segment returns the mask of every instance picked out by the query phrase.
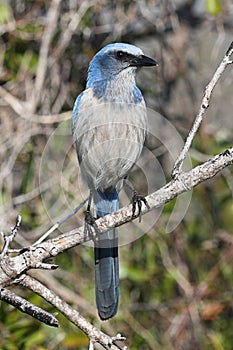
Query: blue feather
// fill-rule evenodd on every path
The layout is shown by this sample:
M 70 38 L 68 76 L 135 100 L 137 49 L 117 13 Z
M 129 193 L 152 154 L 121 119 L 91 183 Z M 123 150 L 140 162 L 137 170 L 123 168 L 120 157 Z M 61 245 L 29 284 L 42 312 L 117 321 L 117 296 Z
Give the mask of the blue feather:
M 72 130 L 82 175 L 93 195 L 95 217 L 102 217 L 118 209 L 119 205 L 118 198 L 118 192 L 121 188 L 122 182 L 138 159 L 141 153 L 146 135 L 147 123 L 146 106 L 141 92 L 136 85 L 135 76 L 137 67 L 157 65 L 155 61 L 143 55 L 142 50 L 135 46 L 122 43 L 114 43 L 106 46 L 96 54 L 90 63 L 86 88 L 77 98 L 74 105 L 72 116 Z M 96 302 L 100 318 L 105 320 L 115 315 L 118 305 L 118 282 L 119 278 L 118 263 L 118 238 L 117 229 L 115 228 L 99 236 L 94 243 L 95 263 Z
M 113 229 L 99 236 L 95 242 L 95 247 L 94 251 L 95 259 L 95 275 L 96 297 L 96 302 L 99 314 L 102 319 L 107 319 L 111 317 L 116 313 L 118 305 L 118 290 L 119 278 L 118 255 L 118 237 L 117 228 Z M 93 195 L 94 207 L 94 215 L 98 218 L 106 215 L 117 210 L 119 206 L 118 201 L 118 194 L 116 190 L 106 191 L 103 193 L 96 190 Z

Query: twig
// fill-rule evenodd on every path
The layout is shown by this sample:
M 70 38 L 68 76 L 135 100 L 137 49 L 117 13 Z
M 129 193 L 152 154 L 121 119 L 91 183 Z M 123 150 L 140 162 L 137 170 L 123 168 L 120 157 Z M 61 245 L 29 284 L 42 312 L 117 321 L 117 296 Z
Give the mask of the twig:
M 20 227 L 21 221 L 21 217 L 19 214 L 16 219 L 16 223 L 14 227 L 11 228 L 11 234 L 8 236 L 6 236 L 2 231 L 1 233 L 4 240 L 4 245 L 2 251 L 0 255 L 0 260 L 2 260 L 8 251 L 9 245 L 14 239 Z
M 94 350 L 94 341 L 90 340 L 89 342 L 89 346 L 88 350 Z
M 26 275 L 20 280 L 20 284 L 38 294 L 48 302 L 54 306 L 68 319 L 74 324 L 82 330 L 89 338 L 92 342 L 101 344 L 105 349 L 111 350 L 115 350 L 120 349 L 114 343 L 115 341 L 124 340 L 126 339 L 121 336 L 111 337 L 102 332 L 95 327 L 86 320 L 78 311 L 74 309 L 54 293 L 45 286 L 30 276 Z
M 22 312 L 28 314 L 41 322 L 42 322 L 50 326 L 57 327 L 59 327 L 59 324 L 57 320 L 53 315 L 34 305 L 29 302 L 21 297 L 18 296 L 12 292 L 4 288 L 0 288 L 0 299 L 15 307 Z
M 214 88 L 227 66 L 233 62 L 230 58 L 233 52 L 233 41 L 227 51 L 225 55 L 214 74 L 211 80 L 207 86 L 206 86 L 204 94 L 202 99 L 200 108 L 195 120 L 189 133 L 183 148 L 181 152 L 177 158 L 172 172 L 172 178 L 176 178 L 181 172 L 182 166 L 185 159 L 189 150 L 194 137 L 202 121 L 204 115 L 209 105 L 209 101 Z
M 67 220 L 78 212 L 85 204 L 88 200 L 88 196 L 80 205 L 75 208 L 72 212 L 62 219 L 60 220 L 55 224 L 46 232 L 32 245 L 35 246 L 41 243 L 42 242 L 53 232 L 62 224 L 67 221 Z

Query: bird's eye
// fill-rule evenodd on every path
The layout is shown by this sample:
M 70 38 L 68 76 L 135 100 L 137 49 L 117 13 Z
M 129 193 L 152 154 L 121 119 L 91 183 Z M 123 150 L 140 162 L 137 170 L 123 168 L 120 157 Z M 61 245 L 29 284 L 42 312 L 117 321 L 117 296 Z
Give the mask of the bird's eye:
M 118 59 L 123 59 L 125 57 L 125 53 L 122 51 L 118 51 L 117 50 L 116 55 Z

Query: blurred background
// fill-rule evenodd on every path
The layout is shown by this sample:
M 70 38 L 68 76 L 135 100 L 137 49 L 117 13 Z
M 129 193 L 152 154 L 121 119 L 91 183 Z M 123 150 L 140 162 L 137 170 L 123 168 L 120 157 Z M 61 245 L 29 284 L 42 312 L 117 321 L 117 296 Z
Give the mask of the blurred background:
M 0 190 L 0 230 L 8 234 L 19 212 L 22 216 L 22 227 L 12 246 L 18 248 L 32 244 L 56 222 L 71 212 L 88 194 L 81 180 L 71 136 L 71 111 L 76 97 L 85 87 L 88 64 L 95 53 L 106 44 L 113 42 L 127 42 L 139 46 L 147 56 L 155 58 L 160 64 L 156 69 L 142 69 L 137 76 L 137 83 L 146 99 L 151 127 L 142 158 L 132 171 L 130 179 L 139 192 L 146 194 L 157 189 L 169 180 L 174 161 L 198 111 L 204 89 L 233 39 L 233 5 L 231 0 L 159 0 L 122 1 L 92 0 L 13 1 L 0 1 Z M 227 168 L 214 178 L 168 204 L 163 208 L 143 217 L 142 223 L 135 222 L 121 228 L 120 269 L 120 304 L 117 316 L 107 322 L 99 322 L 94 301 L 93 250 L 83 244 L 56 257 L 59 269 L 53 272 L 31 271 L 31 273 L 82 313 L 89 321 L 109 334 L 114 335 L 119 332 L 126 336 L 129 349 L 202 349 L 231 350 L 233 321 L 232 277 L 233 237 L 232 168 Z M 61 325 L 60 329 L 53 329 L 16 310 L 7 304 L 0 302 L 0 350 L 87 349 L 89 340 L 61 315 L 57 316 Z M 229 66 L 214 91 L 207 114 L 195 139 L 185 167 L 190 168 L 221 152 L 233 143 L 233 129 L 232 68 Z M 51 313 L 56 311 L 42 299 L 26 290 L 16 287 L 15 292 Z M 53 237 L 83 224 L 84 208 L 55 232 Z M 130 199 L 122 190 L 121 205 L 127 204 Z

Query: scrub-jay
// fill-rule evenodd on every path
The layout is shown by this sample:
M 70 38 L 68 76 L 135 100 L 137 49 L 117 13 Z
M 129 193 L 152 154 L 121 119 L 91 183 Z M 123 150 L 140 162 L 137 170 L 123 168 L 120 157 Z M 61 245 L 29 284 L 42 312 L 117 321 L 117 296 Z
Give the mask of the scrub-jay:
M 98 218 L 106 215 L 118 209 L 118 193 L 126 176 L 141 154 L 146 134 L 147 124 L 146 106 L 141 92 L 136 85 L 135 78 L 136 68 L 143 66 L 156 66 L 158 62 L 148 57 L 144 56 L 142 50 L 135 46 L 123 43 L 115 43 L 106 46 L 95 55 L 89 66 L 86 88 L 77 98 L 74 105 L 72 116 L 72 131 L 82 175 L 87 183 L 90 190 L 90 198 L 93 198 L 94 206 L 94 217 Z M 106 320 L 116 314 L 118 305 L 118 282 L 119 278 L 118 263 L 118 238 L 117 229 L 115 228 L 99 236 L 94 241 L 95 269 L 96 301 L 99 315 L 102 320 Z

